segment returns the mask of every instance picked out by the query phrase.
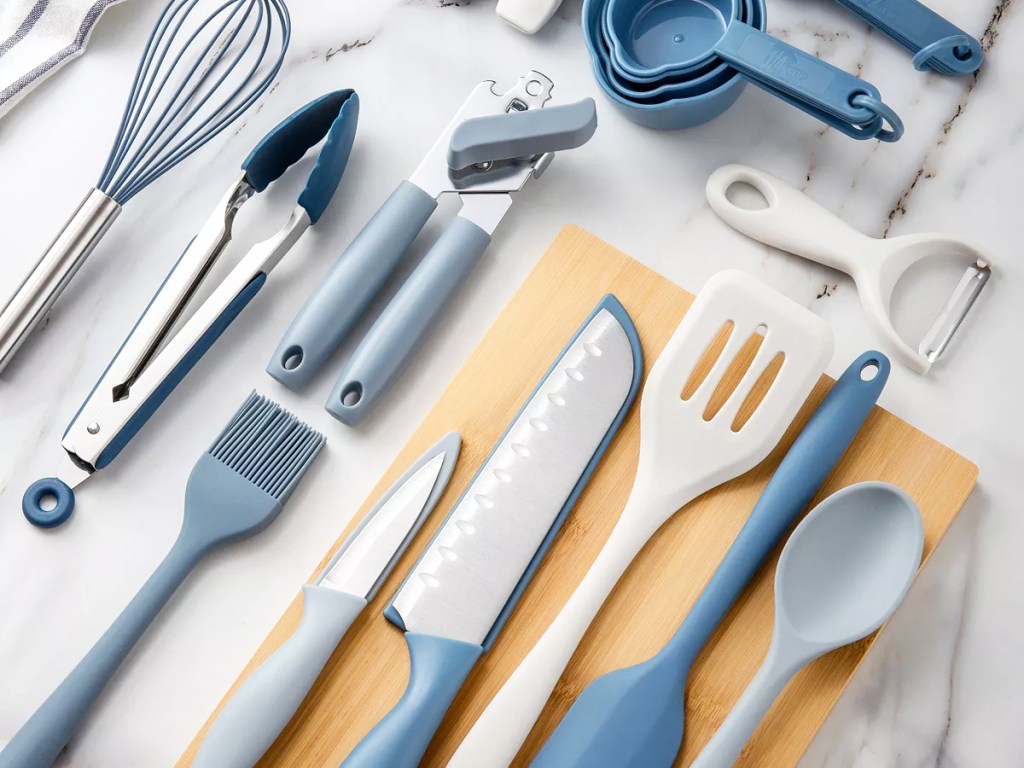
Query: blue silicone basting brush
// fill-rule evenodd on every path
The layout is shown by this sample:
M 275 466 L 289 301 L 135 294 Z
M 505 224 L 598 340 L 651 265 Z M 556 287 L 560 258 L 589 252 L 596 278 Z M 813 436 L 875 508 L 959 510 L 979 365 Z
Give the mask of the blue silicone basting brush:
M 222 545 L 259 533 L 276 518 L 282 507 L 325 442 L 323 436 L 268 399 L 253 392 L 193 469 L 186 488 L 184 521 L 179 536 L 162 563 L 101 638 L 0 753 L 0 768 L 47 768 L 53 764 L 102 690 L 171 596 L 202 557 Z

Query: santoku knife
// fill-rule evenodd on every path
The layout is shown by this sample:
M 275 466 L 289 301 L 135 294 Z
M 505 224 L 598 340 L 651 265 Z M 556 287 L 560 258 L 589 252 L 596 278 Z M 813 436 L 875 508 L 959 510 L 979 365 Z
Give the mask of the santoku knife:
M 458 432 L 450 432 L 415 462 L 380 499 L 313 582 L 303 587 L 303 619 L 294 634 L 261 666 L 246 679 L 212 725 L 193 762 L 191 768 L 251 768 L 269 748 L 297 710 L 350 625 L 375 595 L 447 487 L 462 443 Z
M 638 335 L 627 313 L 613 296 L 605 297 L 566 347 L 500 439 L 396 595 L 385 616 L 404 631 L 411 657 L 410 682 L 402 698 L 356 747 L 343 764 L 343 768 L 416 768 L 445 714 L 478 658 L 491 646 L 635 398 L 643 368 Z

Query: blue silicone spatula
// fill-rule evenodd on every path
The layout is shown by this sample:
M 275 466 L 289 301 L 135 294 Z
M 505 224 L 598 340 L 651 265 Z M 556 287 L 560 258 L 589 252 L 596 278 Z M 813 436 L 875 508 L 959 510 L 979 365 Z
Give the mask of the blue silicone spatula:
M 795 440 L 748 519 L 699 598 L 669 643 L 653 658 L 638 665 L 608 673 L 589 684 L 532 763 L 535 768 L 670 768 L 677 757 L 684 731 L 684 699 L 687 677 L 692 663 L 739 596 L 801 512 L 805 510 L 857 435 L 884 387 L 890 371 L 890 362 L 881 352 L 873 351 L 861 355 L 848 367 Z

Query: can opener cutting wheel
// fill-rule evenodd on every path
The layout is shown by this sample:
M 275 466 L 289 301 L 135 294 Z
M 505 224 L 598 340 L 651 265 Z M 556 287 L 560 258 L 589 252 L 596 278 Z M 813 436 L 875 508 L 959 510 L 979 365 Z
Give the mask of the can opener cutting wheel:
M 926 233 L 878 239 L 863 235 L 799 191 L 772 175 L 750 167 L 734 164 L 720 167 L 707 179 L 706 194 L 710 207 L 722 220 L 741 233 L 760 242 L 841 271 L 853 278 L 869 322 L 884 339 L 897 359 L 917 373 L 926 374 L 946 349 L 992 275 L 991 259 L 970 244 L 942 234 Z M 916 351 L 896 331 L 889 314 L 892 295 L 899 280 L 910 267 L 923 259 L 943 255 L 964 256 L 969 262 L 966 271 L 941 309 Z M 728 190 L 736 184 L 747 184 L 759 192 L 768 205 L 761 209 L 748 209 L 733 203 L 728 197 Z
M 59 475 L 35 481 L 25 492 L 22 503 L 24 515 L 36 526 L 55 527 L 67 520 L 74 508 L 74 488 L 113 460 L 263 286 L 269 273 L 302 235 L 324 213 L 343 175 L 354 139 L 358 116 L 359 99 L 353 90 L 340 90 L 320 97 L 298 110 L 262 139 L 242 164 L 242 171 L 173 268 L 63 434 L 61 444 L 67 459 Z M 231 241 L 233 220 L 244 203 L 266 188 L 323 139 L 323 145 L 289 219 L 275 235 L 253 246 L 186 320 L 185 311 L 214 264 Z M 46 510 L 43 503 L 49 497 L 56 505 Z
M 588 141 L 596 130 L 596 111 L 593 99 L 542 109 L 551 96 L 553 82 L 541 73 L 530 70 L 509 91 L 498 93 L 493 80 L 479 83 L 411 177 L 400 184 L 344 252 L 315 292 L 309 297 L 282 338 L 266 372 L 293 390 L 305 385 L 352 330 L 434 212 L 442 195 L 457 194 L 463 207 L 378 318 L 344 368 L 326 403 L 326 410 L 347 425 L 357 425 L 388 388 L 490 243 L 492 234 L 514 201 L 511 195 L 545 171 L 557 151 L 579 147 Z

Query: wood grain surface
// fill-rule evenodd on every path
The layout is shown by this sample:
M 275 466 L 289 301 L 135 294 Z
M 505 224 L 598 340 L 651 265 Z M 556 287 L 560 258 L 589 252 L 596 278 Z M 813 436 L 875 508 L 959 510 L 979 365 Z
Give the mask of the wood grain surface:
M 578 228 L 568 227 L 560 234 L 367 499 L 350 528 L 404 469 L 446 431 L 457 428 L 463 435 L 463 452 L 444 498 L 375 600 L 349 631 L 295 717 L 261 762 L 261 768 L 336 768 L 365 733 L 386 713 L 404 691 L 410 666 L 402 633 L 380 616 L 404 576 L 520 406 L 561 349 L 604 294 L 613 292 L 629 311 L 640 333 L 648 370 L 693 299 L 686 291 Z M 604 672 L 646 659 L 659 650 L 687 613 L 749 513 L 790 442 L 833 382 L 824 376 L 784 441 L 760 468 L 699 498 L 665 524 L 633 564 L 597 618 L 561 680 L 513 768 L 524 768 L 586 684 Z M 631 486 L 639 449 L 638 410 L 635 406 L 491 653 L 485 655 L 451 708 L 421 766 L 442 768 L 479 714 L 560 609 L 597 554 L 622 509 Z M 925 558 L 932 552 L 975 485 L 978 470 L 971 462 L 878 407 L 823 490 L 822 497 L 855 482 L 880 479 L 903 487 L 919 505 L 925 521 Z M 726 715 L 764 659 L 773 625 L 774 556 L 753 582 L 694 665 L 687 694 L 685 743 L 676 765 L 687 766 Z M 785 768 L 797 762 L 874 641 L 874 636 L 818 660 L 794 678 L 758 729 L 738 765 L 750 768 Z M 236 685 L 293 633 L 301 615 L 301 593 L 295 599 L 248 665 Z M 188 767 L 216 710 L 176 764 Z M 324 556 L 321 568 L 348 531 Z

